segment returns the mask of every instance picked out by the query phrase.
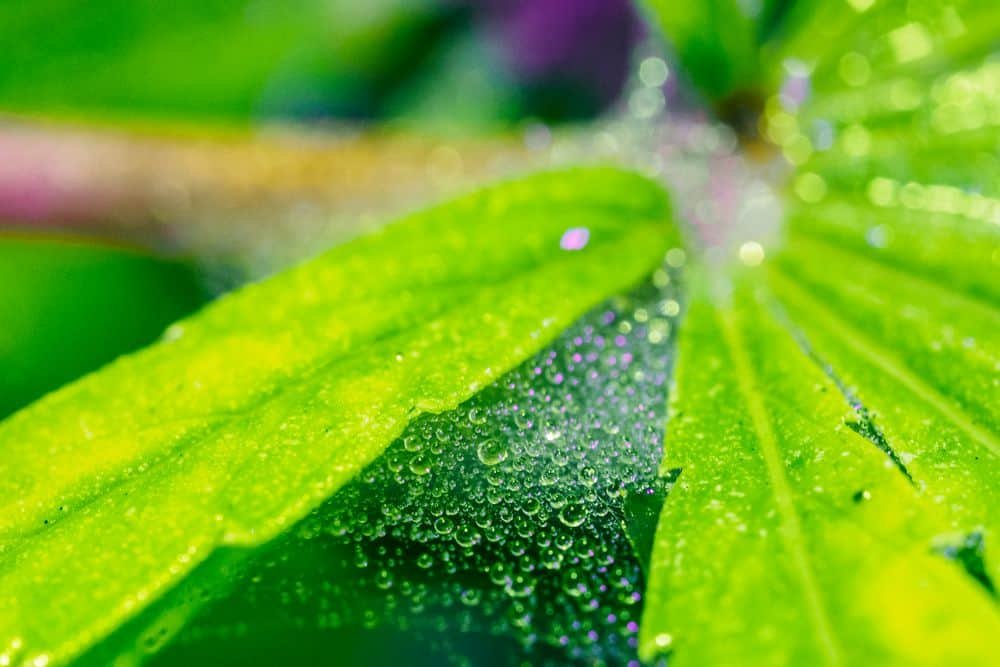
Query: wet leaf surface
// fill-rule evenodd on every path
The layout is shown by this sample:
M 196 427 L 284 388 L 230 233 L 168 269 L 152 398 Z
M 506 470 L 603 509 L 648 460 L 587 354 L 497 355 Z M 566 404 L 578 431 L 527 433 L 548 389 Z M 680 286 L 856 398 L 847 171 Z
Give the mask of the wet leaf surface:
M 549 173 L 501 185 L 412 216 L 273 278 L 224 297 L 195 316 L 171 326 L 161 342 L 49 396 L 0 425 L 4 508 L 0 512 L 0 588 L 8 592 L 0 603 L 1 644 L 13 662 L 65 661 L 150 604 L 220 547 L 252 547 L 273 538 L 309 512 L 372 461 L 418 414 L 451 409 L 545 344 L 601 299 L 634 286 L 653 269 L 675 237 L 664 192 L 656 184 L 625 172 L 601 169 Z
M 921 493 L 882 450 L 844 423 L 852 411 L 847 398 L 773 311 L 776 306 L 756 277 L 737 278 L 731 294 L 710 295 L 708 286 L 694 289 L 682 332 L 662 473 L 681 471 L 664 505 L 654 546 L 641 637 L 641 654 L 648 658 L 673 650 L 672 664 L 736 664 L 749 654 L 757 664 L 851 664 L 873 660 L 881 664 L 990 664 L 997 658 L 991 638 L 1000 626 L 994 600 L 957 564 L 932 553 L 935 541 L 953 533 L 948 511 L 964 500 L 976 511 L 988 511 L 989 502 L 970 485 L 968 497 L 951 496 L 950 506 L 935 502 L 935 491 Z

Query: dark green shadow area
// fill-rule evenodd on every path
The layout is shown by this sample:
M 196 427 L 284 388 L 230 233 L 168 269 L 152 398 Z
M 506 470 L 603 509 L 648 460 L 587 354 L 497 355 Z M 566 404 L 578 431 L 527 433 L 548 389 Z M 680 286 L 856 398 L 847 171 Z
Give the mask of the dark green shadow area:
M 134 250 L 75 240 L 0 235 L 0 419 L 57 387 L 157 338 L 168 324 L 201 306 L 209 297 L 194 269 L 182 263 L 163 260 Z

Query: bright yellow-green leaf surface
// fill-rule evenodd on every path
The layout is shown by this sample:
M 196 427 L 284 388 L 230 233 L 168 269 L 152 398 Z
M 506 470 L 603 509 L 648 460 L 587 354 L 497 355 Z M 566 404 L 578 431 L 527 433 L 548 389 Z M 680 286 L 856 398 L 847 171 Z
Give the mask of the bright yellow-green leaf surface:
M 792 234 L 793 241 L 772 266 L 770 283 L 823 362 L 830 365 L 845 386 L 870 413 L 875 424 L 899 458 L 918 488 L 950 517 L 954 531 L 986 538 L 980 557 L 986 574 L 996 580 L 1000 573 L 996 541 L 1000 526 L 997 510 L 1000 505 L 1000 388 L 996 376 L 1000 357 L 1000 313 L 990 301 L 970 295 L 971 288 L 963 289 L 963 281 L 937 282 L 917 272 L 881 263 L 877 256 Z M 967 277 L 987 269 L 969 256 Z M 828 270 L 830 266 L 851 267 L 851 280 Z
M 949 529 L 947 519 L 912 486 L 887 454 L 845 424 L 851 408 L 835 382 L 812 360 L 784 322 L 780 321 L 759 281 L 740 278 L 733 294 L 710 296 L 704 284 L 695 286 L 682 332 L 662 473 L 679 475 L 664 504 L 653 550 L 639 652 L 647 659 L 672 650 L 671 665 L 895 665 L 997 665 L 1000 618 L 993 600 L 959 565 L 933 553 L 933 537 Z
M 548 342 L 588 308 L 639 281 L 677 240 L 663 189 L 641 177 L 607 168 L 548 173 L 493 187 L 402 220 L 267 281 L 240 290 L 170 328 L 159 343 L 60 390 L 0 424 L 0 653 L 3 664 L 61 663 L 73 657 L 166 592 L 221 545 L 250 546 L 272 538 L 334 492 L 382 451 L 418 413 L 451 409 Z
M 1000 378 L 1000 224 L 1000 72 L 995 53 L 1000 17 L 996 3 L 982 0 L 948 2 L 884 0 L 856 5 L 838 39 L 796 45 L 805 60 L 816 63 L 811 79 L 815 92 L 796 109 L 771 105 L 769 133 L 800 166 L 793 180 L 784 248 L 771 264 L 769 283 L 820 359 L 869 415 L 880 436 L 895 452 L 916 487 L 948 517 L 952 530 L 968 536 L 962 558 L 988 589 L 1000 582 L 1000 559 L 996 545 L 1000 532 Z

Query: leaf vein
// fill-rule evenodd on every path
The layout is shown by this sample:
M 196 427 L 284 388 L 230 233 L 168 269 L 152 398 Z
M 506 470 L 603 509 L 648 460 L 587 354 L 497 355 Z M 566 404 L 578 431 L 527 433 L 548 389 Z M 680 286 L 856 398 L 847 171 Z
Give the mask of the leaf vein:
M 792 492 L 778 451 L 777 440 L 767 415 L 767 411 L 760 397 L 760 389 L 750 362 L 745 353 L 738 326 L 730 313 L 719 313 L 720 325 L 732 360 L 739 389 L 747 406 L 765 464 L 775 500 L 781 519 L 781 539 L 793 559 L 806 606 L 826 655 L 826 663 L 830 665 L 841 665 L 840 651 L 833 633 L 824 602 L 807 555 L 799 517 Z

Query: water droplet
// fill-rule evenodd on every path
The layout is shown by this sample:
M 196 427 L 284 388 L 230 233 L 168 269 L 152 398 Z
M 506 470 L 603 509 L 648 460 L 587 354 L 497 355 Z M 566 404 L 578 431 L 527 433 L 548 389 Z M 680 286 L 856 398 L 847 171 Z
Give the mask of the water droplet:
M 469 422 L 476 425 L 480 425 L 486 422 L 487 417 L 486 416 L 485 411 L 477 407 L 471 407 L 468 412 L 468 418 Z
M 454 529 L 454 523 L 448 517 L 439 517 L 434 523 L 434 530 L 440 535 L 449 535 Z
M 559 519 L 565 525 L 571 527 L 576 527 L 583 524 L 587 517 L 587 508 L 581 503 L 568 503 L 559 511 Z
M 494 466 L 506 460 L 508 455 L 506 447 L 503 443 L 493 439 L 482 441 L 477 448 L 477 455 L 481 463 L 487 466 Z
M 454 538 L 457 543 L 464 547 L 471 547 L 480 542 L 481 536 L 475 529 L 468 525 L 462 525 L 455 531 Z
M 431 469 L 431 461 L 429 458 L 422 455 L 417 455 L 410 460 L 409 468 L 412 473 L 416 475 L 425 475 L 429 473 Z
M 392 572 L 387 569 L 380 569 L 375 576 L 375 582 L 377 587 L 384 590 L 391 588 L 394 580 Z

